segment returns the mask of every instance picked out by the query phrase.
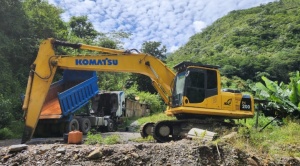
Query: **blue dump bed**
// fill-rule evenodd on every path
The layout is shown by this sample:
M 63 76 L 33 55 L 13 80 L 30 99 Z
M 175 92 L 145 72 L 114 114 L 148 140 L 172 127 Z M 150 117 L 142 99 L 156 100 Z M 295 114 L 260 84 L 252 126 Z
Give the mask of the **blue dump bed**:
M 87 104 L 92 97 L 99 93 L 99 91 L 97 83 L 98 79 L 95 71 L 83 71 L 69 70 L 65 70 L 63 74 L 63 78 L 59 81 L 52 84 L 49 91 L 41 113 L 40 119 L 55 119 L 65 117 L 67 117 L 75 112 L 82 107 Z
M 70 71 L 64 73 L 64 76 L 66 73 L 66 77 L 64 77 L 64 81 L 69 82 L 67 81 L 71 82 L 78 81 L 75 79 L 86 80 L 58 94 L 58 97 L 61 109 L 64 116 L 67 116 L 73 113 L 88 103 L 91 98 L 97 94 L 98 94 L 99 90 L 98 89 L 96 72 L 95 72 Z

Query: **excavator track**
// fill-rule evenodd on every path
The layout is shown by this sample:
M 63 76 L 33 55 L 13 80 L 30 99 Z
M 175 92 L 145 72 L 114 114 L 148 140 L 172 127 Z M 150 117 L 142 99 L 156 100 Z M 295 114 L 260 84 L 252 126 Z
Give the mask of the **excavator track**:
M 231 128 L 236 125 L 226 122 L 224 122 L 224 119 L 187 119 L 185 120 L 166 120 L 155 123 L 152 129 L 152 135 L 155 140 L 162 143 L 165 142 L 174 141 L 182 139 L 186 137 L 187 137 L 187 133 L 193 128 L 199 128 L 205 130 L 211 131 L 215 131 L 218 133 L 224 128 Z

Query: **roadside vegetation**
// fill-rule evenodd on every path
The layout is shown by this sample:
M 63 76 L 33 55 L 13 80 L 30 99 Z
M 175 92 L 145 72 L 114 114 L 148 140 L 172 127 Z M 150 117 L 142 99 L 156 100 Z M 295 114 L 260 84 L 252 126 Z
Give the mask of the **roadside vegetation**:
M 277 156 L 300 157 L 300 139 L 299 141 L 300 135 L 299 131 L 300 129 L 299 120 L 290 120 L 287 118 L 283 120 L 283 121 L 279 123 L 275 121 L 262 130 L 260 130 L 274 118 L 269 118 L 262 115 L 259 116 L 258 127 L 255 127 L 256 121 L 255 123 L 255 118 L 247 120 L 247 123 L 241 122 L 243 126 L 238 129 L 238 135 L 227 141 L 235 147 L 239 149 L 247 152 L 251 152 L 252 154 L 269 155 L 275 158 Z
M 156 113 L 150 116 L 139 118 L 135 117 L 131 118 L 125 118 L 124 123 L 119 127 L 124 128 L 130 125 L 132 122 L 137 121 L 139 126 L 140 126 L 147 122 L 156 122 L 162 120 L 170 120 L 175 119 L 174 117 L 170 117 L 161 112 L 162 113 Z M 114 135 L 103 138 L 101 134 L 102 133 L 97 133 L 89 132 L 87 135 L 87 140 L 86 138 L 85 144 L 93 145 L 96 144 L 115 144 L 120 143 L 121 138 L 117 135 Z M 147 136 L 149 137 L 143 138 L 142 137 L 135 139 L 131 139 L 131 141 L 136 142 L 153 142 L 155 141 L 153 137 L 151 136 Z
M 101 134 L 97 133 L 99 134 L 94 134 L 90 132 L 88 132 L 86 140 L 84 143 L 90 145 L 102 144 L 109 145 L 120 143 L 121 143 L 121 140 L 119 135 L 114 135 L 108 136 L 104 138 L 103 138 Z
M 139 125 L 142 125 L 147 122 L 155 122 L 153 123 L 163 120 L 173 120 L 177 118 L 169 116 L 168 116 L 162 112 L 161 113 L 157 113 L 147 117 L 144 117 L 137 119 Z
M 241 120 L 235 122 L 240 125 L 237 136 L 227 141 L 237 148 L 249 152 L 262 155 L 269 155 L 275 158 L 279 156 L 300 157 L 300 132 L 299 134 L 300 126 L 300 78 L 299 71 L 290 74 L 289 83 L 273 81 L 264 76 L 261 77 L 262 82 L 252 83 L 249 85 L 250 90 L 256 99 L 260 99 L 264 101 L 256 106 L 256 113 L 254 117 L 245 121 Z M 258 120 L 256 123 L 257 117 L 258 115 Z M 225 133 L 231 132 L 229 131 Z

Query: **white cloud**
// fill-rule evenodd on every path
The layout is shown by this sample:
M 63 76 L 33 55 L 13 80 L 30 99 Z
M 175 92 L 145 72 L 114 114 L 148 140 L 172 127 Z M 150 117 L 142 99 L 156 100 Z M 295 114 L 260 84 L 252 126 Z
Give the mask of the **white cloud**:
M 196 33 L 201 32 L 202 32 L 202 31 L 207 25 L 205 22 L 201 21 L 194 21 L 193 23 L 194 29 Z
M 170 47 L 169 50 L 171 53 L 176 51 L 179 47 L 180 46 L 174 46 L 174 45 Z
M 153 40 L 158 41 L 167 46 L 168 51 L 174 51 L 186 43 L 193 34 L 203 31 L 201 30 L 219 18 L 225 15 L 229 12 L 233 10 L 245 9 L 267 3 L 276 0 L 192 0 L 111 0 L 48 0 L 50 3 L 60 7 L 65 10 L 61 17 L 67 22 L 71 16 L 87 15 L 90 20 L 98 31 L 103 32 L 117 31 L 122 30 L 132 33 L 132 36 L 128 39 L 124 40 L 124 48 L 135 48 L 140 49 L 143 42 Z

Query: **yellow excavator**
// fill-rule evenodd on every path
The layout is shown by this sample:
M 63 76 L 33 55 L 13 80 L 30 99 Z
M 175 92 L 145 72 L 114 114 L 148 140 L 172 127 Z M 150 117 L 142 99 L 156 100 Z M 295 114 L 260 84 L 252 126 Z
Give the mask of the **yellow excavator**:
M 207 65 L 203 65 L 199 63 L 183 62 L 175 66 L 176 74 L 157 58 L 148 54 L 140 53 L 136 50 L 118 50 L 89 45 L 64 42 L 50 38 L 41 42 L 36 59 L 32 65 L 30 71 L 24 100 L 22 109 L 25 111 L 25 116 L 26 122 L 22 139 L 22 143 L 29 141 L 32 137 L 38 123 L 45 100 L 57 69 L 83 71 L 127 72 L 143 74 L 151 78 L 153 85 L 164 101 L 167 106 L 165 113 L 169 116 L 175 116 L 176 120 L 161 121 L 156 123 L 148 122 L 141 129 L 141 135 L 145 137 L 151 134 L 158 142 L 164 142 L 181 139 L 184 136 L 185 132 L 195 126 L 202 127 L 206 125 L 208 128 L 213 127 L 211 121 L 221 121 L 225 119 L 234 119 L 251 118 L 254 114 L 254 100 L 252 96 L 247 94 L 243 94 L 237 90 L 225 89 L 221 90 L 221 80 L 219 71 L 217 66 Z M 97 55 L 55 55 L 55 48 L 61 46 L 76 49 L 95 51 Z

